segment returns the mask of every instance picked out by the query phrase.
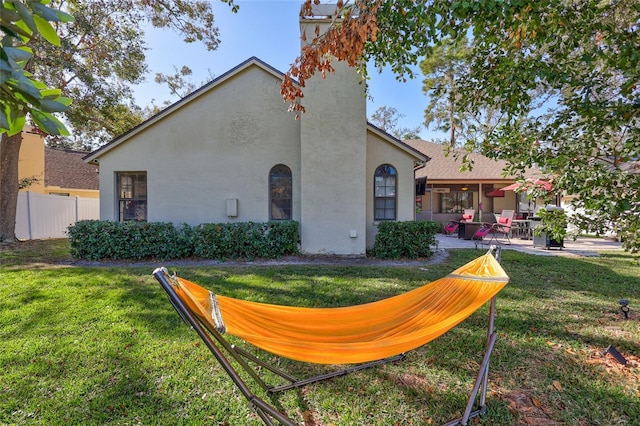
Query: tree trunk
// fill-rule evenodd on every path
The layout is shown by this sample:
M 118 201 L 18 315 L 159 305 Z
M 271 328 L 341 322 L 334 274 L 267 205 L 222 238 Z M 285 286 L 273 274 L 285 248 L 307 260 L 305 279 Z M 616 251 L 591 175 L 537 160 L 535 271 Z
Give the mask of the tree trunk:
M 17 202 L 19 187 L 18 167 L 19 161 L 19 154 L 22 141 L 22 132 L 12 136 L 7 136 L 6 132 L 1 135 L 0 144 L 0 242 L 11 242 L 15 241 L 15 230 Z
M 451 70 L 446 74 L 450 84 L 449 103 L 449 113 L 450 135 L 450 144 L 451 148 L 456 148 L 455 121 L 455 88 L 456 90 L 455 81 L 455 73 Z

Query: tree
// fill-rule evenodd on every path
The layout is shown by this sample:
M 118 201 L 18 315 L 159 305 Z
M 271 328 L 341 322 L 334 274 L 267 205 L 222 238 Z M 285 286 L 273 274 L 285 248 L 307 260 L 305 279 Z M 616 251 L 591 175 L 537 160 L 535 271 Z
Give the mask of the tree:
M 182 0 L 52 0 L 47 9 L 52 16 L 74 16 L 76 20 L 68 25 L 44 27 L 39 18 L 35 19 L 37 29 L 45 28 L 42 37 L 35 33 L 25 48 L 33 52 L 33 61 L 24 60 L 24 65 L 28 64 L 30 73 L 46 85 L 60 88 L 63 95 L 74 100 L 64 115 L 64 121 L 72 131 L 72 138 L 59 138 L 53 142 L 65 146 L 91 147 L 103 143 L 140 123 L 144 117 L 142 109 L 133 104 L 131 86 L 141 81 L 147 70 L 144 54 L 146 47 L 140 23 L 145 21 L 157 28 L 167 28 L 179 32 L 186 42 L 201 42 L 210 50 L 218 47 L 219 37 L 210 2 L 203 0 L 186 1 Z M 3 137 L 0 147 L 1 159 L 12 167 L 1 167 L 0 191 L 7 196 L 0 205 L 1 239 L 14 240 L 15 208 L 18 181 L 17 168 L 20 144 Z M 48 0 L 9 0 L 2 5 L 25 5 L 40 8 L 37 4 L 47 4 Z M 43 130 L 56 134 L 39 121 L 38 112 L 31 110 L 29 115 Z M 55 49 L 46 41 L 58 32 L 61 47 Z M 21 141 L 20 131 L 25 120 L 12 128 L 16 131 L 14 139 Z M 229 5 L 235 13 L 238 9 L 232 0 L 220 0 Z M 1 22 L 5 22 L 4 8 Z M 53 105 L 47 97 L 46 105 Z M 65 136 L 61 131 L 56 133 Z
M 62 46 L 57 52 L 42 48 L 35 59 L 33 72 L 45 81 L 62 89 L 74 102 L 65 115 L 72 134 L 69 140 L 57 142 L 82 147 L 96 147 L 127 131 L 144 120 L 143 111 L 134 103 L 132 87 L 143 81 L 148 70 L 145 55 L 147 49 L 142 22 L 146 22 L 154 27 L 171 29 L 182 35 L 185 42 L 201 42 L 210 50 L 215 50 L 220 42 L 218 29 L 214 24 L 214 17 L 211 3 L 204 0 L 193 1 L 173 0 L 53 0 L 52 7 L 70 12 L 76 18 L 74 24 L 59 29 Z
M 213 80 L 215 77 L 209 69 L 209 74 L 206 80 L 201 82 L 197 86 L 190 78 L 193 72 L 186 64 L 179 69 L 174 66 L 174 74 L 170 74 L 156 73 L 154 81 L 159 84 L 166 84 L 172 96 L 181 99 L 183 99 L 198 88 L 203 86 Z M 171 101 L 166 99 L 162 105 L 166 106 L 170 105 Z M 159 108 L 154 105 L 154 108 L 158 109 Z
M 72 20 L 71 16 L 65 13 L 55 11 L 46 6 L 47 0 L 35 0 L 24 3 L 19 0 L 14 0 L 0 3 L 0 28 L 4 34 L 0 46 L 0 115 L 0 242 L 13 241 L 15 237 L 15 220 L 18 192 L 22 184 L 29 184 L 18 180 L 18 159 L 22 139 L 21 132 L 28 116 L 43 130 L 56 134 L 66 134 L 66 128 L 52 113 L 66 110 L 71 100 L 61 96 L 60 90 L 48 88 L 45 84 L 33 77 L 28 67 L 34 51 L 27 44 L 40 34 L 46 42 L 57 46 L 61 43 L 50 22 L 68 22 Z
M 449 143 L 452 149 L 456 147 L 457 136 L 464 133 L 464 117 L 460 117 L 457 111 L 465 103 L 456 89 L 456 84 L 459 75 L 464 73 L 468 65 L 468 59 L 471 54 L 470 49 L 465 39 L 453 40 L 446 38 L 432 48 L 420 65 L 420 69 L 425 77 L 423 81 L 423 92 L 430 94 L 430 101 L 425 111 L 425 122 L 427 126 L 435 122 L 435 129 L 449 132 Z
M 9 0 L 0 4 L 0 26 L 3 36 L 0 46 L 0 94 L 0 134 L 11 136 L 20 133 L 28 114 L 37 125 L 50 133 L 59 134 L 67 132 L 65 127 L 52 113 L 67 110 L 71 99 L 61 97 L 61 90 L 48 88 L 44 83 L 34 78 L 28 67 L 35 52 L 27 45 L 35 38 L 41 37 L 44 43 L 60 47 L 60 39 L 50 22 L 69 22 L 74 19 L 68 14 L 54 10 L 46 6 L 47 0 L 32 0 L 24 3 L 20 0 Z
M 422 129 L 421 125 L 414 128 L 398 127 L 398 120 L 404 117 L 404 115 L 400 113 L 393 107 L 382 106 L 375 111 L 370 118 L 370 121 L 375 125 L 386 132 L 401 140 L 412 139 L 418 139 Z
M 303 94 L 305 81 L 317 73 L 332 72 L 331 60 L 345 60 L 366 75 L 366 63 L 372 63 L 379 68 L 389 65 L 400 79 L 413 76 L 411 68 L 446 36 L 455 42 L 472 36 L 474 46 L 467 69 L 457 81 L 456 88 L 468 111 L 476 115 L 488 106 L 503 114 L 502 122 L 485 139 L 481 148 L 486 155 L 508 160 L 508 173 L 522 174 L 526 168 L 535 165 L 551 178 L 556 189 L 576 196 L 574 205 L 580 213 L 574 218 L 588 231 L 602 232 L 606 226 L 612 227 L 622 239 L 625 249 L 640 250 L 640 61 L 640 4 L 634 0 L 599 2 L 584 0 L 548 0 L 513 2 L 486 0 L 452 2 L 443 0 L 416 2 L 409 0 L 355 0 L 337 4 L 343 17 L 303 49 L 283 80 L 282 93 L 294 111 L 304 111 L 298 101 Z M 544 109 L 538 108 L 536 97 L 541 92 L 553 95 Z M 307 0 L 303 13 L 311 13 L 312 2 Z M 292 84 L 294 77 L 300 86 Z
M 448 143 L 451 149 L 462 147 L 466 147 L 468 151 L 475 151 L 480 144 L 500 123 L 501 116 L 500 112 L 488 106 L 473 113 L 467 108 L 468 104 L 457 88 L 457 81 L 464 75 L 468 73 L 473 46 L 465 37 L 454 40 L 447 37 L 441 40 L 435 45 L 427 50 L 426 56 L 420 63 L 420 68 L 424 76 L 423 85 L 423 91 L 428 95 L 430 100 L 425 111 L 425 122 L 427 126 L 434 124 L 436 130 L 450 133 Z

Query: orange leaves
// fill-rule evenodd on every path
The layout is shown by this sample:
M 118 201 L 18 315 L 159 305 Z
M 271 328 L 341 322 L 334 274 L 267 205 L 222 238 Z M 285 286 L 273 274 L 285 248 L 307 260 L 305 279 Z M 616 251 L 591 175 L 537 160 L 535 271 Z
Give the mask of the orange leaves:
M 345 11 L 344 0 L 339 0 L 336 5 L 337 11 L 343 13 L 342 19 L 337 19 L 326 32 L 321 33 L 319 25 L 315 25 L 315 37 L 310 43 L 303 46 L 300 56 L 293 63 L 283 79 L 281 86 L 281 92 L 284 101 L 290 103 L 289 111 L 304 111 L 304 107 L 299 103 L 306 80 L 318 72 L 323 79 L 330 72 L 334 71 L 332 64 L 332 60 L 346 61 L 350 67 L 358 66 L 368 40 L 375 41 L 379 30 L 376 13 L 379 9 L 381 0 L 372 1 L 358 0 Z M 301 9 L 301 16 L 311 16 L 313 7 L 310 0 L 306 0 Z M 304 31 L 301 37 L 303 41 L 307 41 L 307 37 Z M 319 0 L 313 0 L 313 4 L 319 4 Z M 352 10 L 357 10 L 358 14 L 351 14 Z
M 291 104 L 288 111 L 295 111 L 304 112 L 305 110 L 303 106 L 297 101 L 305 96 L 296 83 L 293 80 L 289 74 L 285 74 L 283 78 L 283 82 L 281 84 L 281 94 L 285 100 L 291 99 Z
M 369 27 L 368 31 L 370 39 L 374 42 L 377 40 L 377 36 L 379 29 L 377 23 L 378 22 L 374 19 L 368 23 Z
M 308 410 L 307 410 L 302 413 L 303 414 L 304 424 L 306 426 L 317 426 L 318 424 L 315 419 L 314 413 Z
M 542 403 L 538 397 L 534 396 L 532 396 L 531 399 L 532 402 L 535 407 L 541 407 L 542 405 Z
M 361 26 L 357 29 L 359 38 L 362 40 L 366 39 L 368 34 L 369 34 L 369 30 L 368 23 L 365 25 Z

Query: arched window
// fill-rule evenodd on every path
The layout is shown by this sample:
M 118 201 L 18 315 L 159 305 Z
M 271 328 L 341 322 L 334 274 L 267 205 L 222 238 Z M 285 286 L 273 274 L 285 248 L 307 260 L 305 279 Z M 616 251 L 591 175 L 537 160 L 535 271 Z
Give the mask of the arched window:
M 395 168 L 388 164 L 383 164 L 376 169 L 374 176 L 374 220 L 396 220 L 396 210 L 397 200 L 396 196 L 397 178 L 397 173 Z
M 292 220 L 292 174 L 290 168 L 282 164 L 278 164 L 271 169 L 269 173 L 269 199 L 270 211 L 269 216 L 270 220 Z

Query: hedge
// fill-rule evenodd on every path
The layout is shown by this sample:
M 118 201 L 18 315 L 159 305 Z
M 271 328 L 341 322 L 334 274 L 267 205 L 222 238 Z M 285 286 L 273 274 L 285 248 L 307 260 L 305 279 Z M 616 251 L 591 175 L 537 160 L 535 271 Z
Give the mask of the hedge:
M 398 222 L 386 221 L 379 224 L 374 246 L 370 254 L 375 257 L 383 259 L 406 258 L 415 258 L 430 257 L 433 253 L 431 246 L 435 244 L 436 238 L 436 233 L 440 230 L 441 226 L 439 222 L 431 221 L 412 221 Z
M 93 260 L 156 259 L 175 259 L 193 257 L 222 260 L 232 258 L 277 258 L 285 255 L 298 253 L 299 229 L 299 222 L 291 221 L 256 223 L 251 222 L 237 223 L 205 224 L 192 227 L 186 224 L 175 226 L 171 223 L 155 222 L 121 222 L 90 220 L 83 220 L 71 225 L 68 229 L 72 255 L 76 258 Z

